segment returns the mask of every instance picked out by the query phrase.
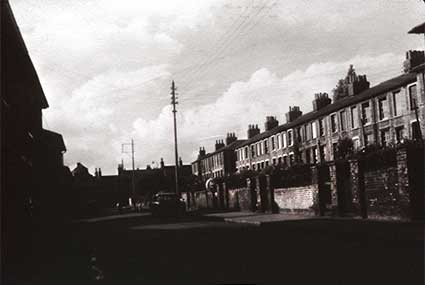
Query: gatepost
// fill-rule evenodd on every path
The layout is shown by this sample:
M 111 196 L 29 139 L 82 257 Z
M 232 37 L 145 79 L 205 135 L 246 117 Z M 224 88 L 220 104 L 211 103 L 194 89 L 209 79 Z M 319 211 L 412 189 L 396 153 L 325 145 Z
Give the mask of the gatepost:
M 328 163 L 329 168 L 330 180 L 331 201 L 331 206 L 332 210 L 336 210 L 338 207 L 337 187 L 337 176 L 336 165 L 335 161 L 332 161 Z
M 266 175 L 266 185 L 267 203 L 267 207 L 266 211 L 269 213 L 278 213 L 278 208 L 274 198 L 274 185 L 275 185 L 272 180 L 272 176 L 270 175 Z
M 319 178 L 320 180 L 318 167 L 316 165 L 312 165 L 314 166 L 311 166 L 311 177 L 312 181 L 311 182 L 314 188 L 313 193 L 313 208 L 315 215 L 318 215 L 323 216 L 324 214 L 320 206 L 320 198 L 319 193 L 321 189 L 320 190 Z
M 264 175 L 260 175 L 256 177 L 256 184 L 257 204 L 257 210 L 260 210 L 262 212 L 266 212 L 268 207 L 267 200 L 267 191 L 266 187 L 267 181 L 265 176 Z
M 364 219 L 368 218 L 367 209 L 366 194 L 365 189 L 364 174 L 363 161 L 358 159 L 349 159 L 350 173 L 350 181 L 349 185 L 351 193 L 352 201 L 352 211 L 355 216 L 360 216 Z
M 247 178 L 246 181 L 247 187 L 249 191 L 250 201 L 250 209 L 253 213 L 254 212 L 257 210 L 257 196 L 255 184 L 253 183 L 251 178 Z
M 404 145 L 397 148 L 396 156 L 397 162 L 398 181 L 399 203 L 402 217 L 413 219 L 423 219 L 424 217 L 424 160 L 424 150 L 423 145 L 418 144 L 414 145 Z
M 229 194 L 227 186 L 225 182 L 222 183 L 222 187 L 224 198 L 224 207 L 225 209 L 229 209 Z

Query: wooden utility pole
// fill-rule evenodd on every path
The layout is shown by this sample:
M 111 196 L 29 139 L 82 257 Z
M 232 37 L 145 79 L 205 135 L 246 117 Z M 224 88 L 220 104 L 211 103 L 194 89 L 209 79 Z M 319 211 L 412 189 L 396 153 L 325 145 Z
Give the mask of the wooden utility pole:
M 132 165 L 132 181 L 131 198 L 131 204 L 134 203 L 135 193 L 135 170 L 134 153 L 135 153 L 134 148 L 134 141 L 135 140 L 131 139 L 131 143 L 126 143 L 122 144 L 122 153 L 129 153 L 125 151 L 125 146 L 127 145 L 131 145 Z
M 172 81 L 171 90 L 171 103 L 173 107 L 172 113 L 173 111 L 174 127 L 174 134 L 175 154 L 175 190 L 177 195 L 180 196 L 179 186 L 178 171 L 179 164 L 178 163 L 178 155 L 177 134 L 176 113 L 177 112 L 176 107 L 177 103 L 178 104 L 176 96 L 176 92 L 177 88 L 176 89 L 174 81 Z

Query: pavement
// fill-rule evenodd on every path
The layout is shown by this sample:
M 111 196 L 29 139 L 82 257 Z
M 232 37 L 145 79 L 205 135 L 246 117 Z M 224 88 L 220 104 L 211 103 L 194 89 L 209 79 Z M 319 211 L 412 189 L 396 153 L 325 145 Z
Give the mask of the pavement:
M 87 223 L 94 223 L 98 222 L 114 220 L 121 219 L 125 219 L 130 218 L 148 216 L 152 214 L 148 213 L 144 212 L 146 213 L 132 213 L 120 214 L 105 216 L 92 218 L 82 219 L 74 221 L 74 223 L 78 223 L 82 222 Z
M 296 214 L 286 213 L 281 213 L 275 214 L 263 213 L 243 212 L 237 211 L 235 212 L 213 213 L 208 214 L 204 214 L 203 217 L 213 220 L 222 221 L 230 223 L 236 223 L 249 224 L 257 226 L 263 226 L 261 225 L 280 223 L 288 221 L 306 220 L 317 219 L 316 217 L 309 215 Z
M 222 213 L 214 213 L 204 214 L 202 217 L 207 220 L 214 221 L 219 221 L 228 223 L 254 226 L 264 228 L 278 228 L 282 227 L 301 232 L 321 232 L 326 233 L 330 227 L 335 234 L 346 234 L 360 238 L 364 237 L 376 239 L 399 241 L 404 241 L 408 240 L 415 241 L 424 241 L 425 225 L 423 221 L 384 220 L 354 218 L 350 217 L 335 217 L 327 216 L 323 217 L 296 213 L 279 213 L 275 214 L 267 213 L 239 212 L 224 212 Z

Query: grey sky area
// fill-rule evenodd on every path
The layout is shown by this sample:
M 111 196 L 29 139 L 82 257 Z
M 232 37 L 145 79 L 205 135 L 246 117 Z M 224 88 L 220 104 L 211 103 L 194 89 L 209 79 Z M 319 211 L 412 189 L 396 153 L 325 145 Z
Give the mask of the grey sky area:
M 163 157 L 167 165 L 173 163 L 173 147 L 172 116 L 169 96 L 171 80 L 175 79 L 179 95 L 178 116 L 179 150 L 184 162 L 188 163 L 194 160 L 201 145 L 209 151 L 213 150 L 215 139 L 222 138 L 228 132 L 235 132 L 240 138 L 245 138 L 248 124 L 258 124 L 262 129 L 266 116 L 275 115 L 281 123 L 290 105 L 299 105 L 305 113 L 311 110 L 314 93 L 331 92 L 338 79 L 344 77 L 350 63 L 354 65 L 357 73 L 366 74 L 372 86 L 401 73 L 406 50 L 423 49 L 423 38 L 407 34 L 408 30 L 425 20 L 425 4 L 418 0 L 351 0 L 323 0 L 319 1 L 303 0 L 245 0 L 235 1 L 213 0 L 158 0 L 154 1 L 104 0 L 65 1 L 51 0 L 10 0 L 12 7 L 50 105 L 43 113 L 44 127 L 63 134 L 68 149 L 64 161 L 72 168 L 80 161 L 93 171 L 95 167 L 101 167 L 104 174 L 115 174 L 117 163 L 124 159 L 126 167 L 130 168 L 130 156 L 121 153 L 121 144 L 134 138 L 136 145 L 136 166 L 142 168 Z

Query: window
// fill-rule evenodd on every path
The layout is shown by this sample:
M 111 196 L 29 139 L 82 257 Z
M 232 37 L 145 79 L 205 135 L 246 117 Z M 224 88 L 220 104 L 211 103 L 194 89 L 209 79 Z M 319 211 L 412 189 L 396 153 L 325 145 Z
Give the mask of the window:
M 366 134 L 365 137 L 365 146 L 372 144 L 373 144 L 373 134 L 369 133 L 371 134 Z
M 248 157 L 248 150 L 249 152 L 248 147 L 245 147 L 244 152 L 245 150 L 245 154 L 244 159 L 247 159 Z
M 256 155 L 255 156 L 256 152 L 256 148 L 255 145 L 251 145 L 251 157 L 255 157 Z
M 315 165 L 318 161 L 318 156 L 317 147 L 313 147 L 312 150 L 313 158 L 313 162 Z
M 357 108 L 358 107 L 354 106 L 350 108 L 351 124 L 351 128 L 358 128 L 358 121 L 357 112 Z
M 294 154 L 292 153 L 290 154 L 289 155 L 289 164 L 292 165 L 293 165 L 295 161 L 294 156 Z
M 325 120 L 321 119 L 319 121 L 319 134 L 320 136 L 324 136 L 325 134 L 325 130 L 324 121 Z
M 308 149 L 305 151 L 305 155 L 306 159 L 305 162 L 308 164 L 310 164 L 311 160 L 311 156 L 310 149 Z
M 370 123 L 371 123 L 371 113 L 370 106 L 369 102 L 366 102 L 362 104 L 362 119 L 363 125 Z
M 282 157 L 278 157 L 278 164 L 279 166 L 282 162 Z
M 268 154 L 269 152 L 268 141 L 266 140 L 263 142 L 264 146 L 264 154 Z
M 311 123 L 306 125 L 305 124 L 306 134 L 306 138 L 307 140 L 311 140 L 312 138 Z
M 312 122 L 311 125 L 312 134 L 312 138 L 315 139 L 317 138 L 317 133 L 316 122 Z
M 334 113 L 333 116 L 332 114 L 330 118 L 331 120 L 331 129 L 334 134 L 337 130 L 337 125 L 336 116 Z
M 286 166 L 288 166 L 288 158 L 285 154 L 285 156 L 283 156 L 283 164 Z
M 337 143 L 333 143 L 332 145 L 333 149 L 334 158 L 337 157 L 338 148 L 338 144 Z
M 272 160 L 272 164 L 275 165 L 276 165 L 276 158 L 273 158 Z
M 404 138 L 404 126 L 400 126 L 395 129 L 396 135 L 396 141 L 397 143 L 401 143 Z
M 411 123 L 412 133 L 412 137 L 414 140 L 422 138 L 421 137 L 421 132 L 420 127 L 418 121 L 416 121 Z
M 275 138 L 273 135 L 271 138 L 271 146 L 272 150 L 275 150 L 276 149 Z
M 287 146 L 288 141 L 287 140 L 287 135 L 285 131 L 283 134 L 282 132 L 282 136 L 283 148 L 286 148 Z M 289 131 L 288 134 L 289 135 Z M 289 136 L 288 137 L 289 140 Z
M 360 141 L 358 137 L 356 137 L 352 139 L 353 143 L 353 148 L 356 150 L 360 149 Z
M 293 139 L 292 130 L 290 130 L 290 132 L 289 130 L 287 134 L 288 138 L 288 145 L 291 146 L 293 145 Z
M 406 99 L 400 91 L 398 91 L 393 93 L 393 108 L 394 116 L 397 116 L 402 115 L 403 111 L 407 109 Z
M 413 85 L 408 88 L 409 96 L 410 106 L 410 110 L 414 110 L 416 108 L 417 92 L 416 85 Z
M 389 130 L 387 129 L 383 130 L 381 130 L 380 135 L 381 140 L 381 144 L 382 146 L 386 146 L 388 143 L 390 139 L 389 136 Z
M 341 131 L 344 131 L 346 128 L 346 122 L 345 111 L 342 111 L 338 114 L 340 115 Z
M 383 120 L 388 118 L 389 117 L 388 112 L 389 114 L 387 99 L 386 97 L 383 97 L 378 99 L 378 108 L 379 120 Z
M 300 142 L 301 140 L 302 142 L 302 134 L 301 127 L 297 127 L 299 128 L 296 128 L 296 138 L 295 136 L 296 141 Z

